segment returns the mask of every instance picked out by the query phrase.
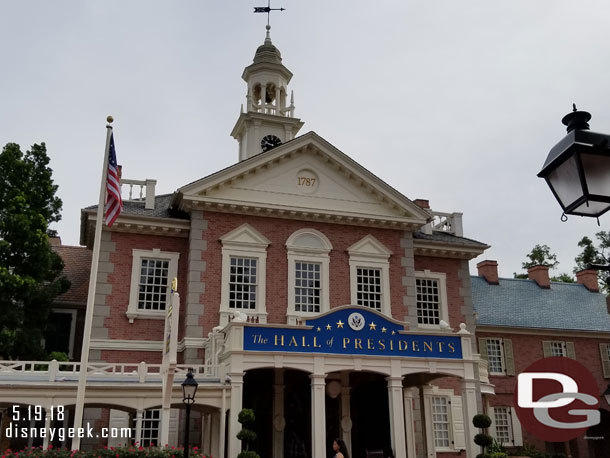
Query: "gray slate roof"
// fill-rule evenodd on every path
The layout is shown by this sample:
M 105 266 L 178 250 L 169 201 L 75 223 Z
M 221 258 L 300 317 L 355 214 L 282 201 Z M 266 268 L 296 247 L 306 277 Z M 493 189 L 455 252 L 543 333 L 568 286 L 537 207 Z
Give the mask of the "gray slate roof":
M 542 328 L 551 329 L 610 332 L 610 316 L 607 309 L 606 298 L 603 294 L 590 292 L 582 285 L 578 284 L 551 282 L 551 289 L 540 288 L 533 280 L 499 278 L 499 285 L 490 285 L 483 277 L 471 276 L 473 303 L 477 318 L 477 324 L 504 327 Z
M 458 245 L 462 245 L 476 247 L 488 247 L 488 245 L 469 238 L 461 237 L 451 234 L 438 231 L 433 231 L 433 234 L 425 234 L 421 232 L 415 232 L 413 235 L 414 239 L 429 240 L 429 241 L 438 242 L 448 243 Z
M 188 219 L 188 215 L 171 211 L 169 207 L 172 200 L 173 194 L 155 195 L 155 209 L 146 209 L 144 200 L 138 201 L 124 201 L 122 215 L 129 215 L 150 217 L 163 218 L 171 218 Z M 97 205 L 86 207 L 86 210 L 97 209 Z

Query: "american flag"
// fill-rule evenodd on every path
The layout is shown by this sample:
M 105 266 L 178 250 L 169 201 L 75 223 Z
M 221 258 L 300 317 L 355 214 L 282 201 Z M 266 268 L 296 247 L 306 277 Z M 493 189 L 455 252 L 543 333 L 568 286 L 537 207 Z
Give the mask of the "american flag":
M 109 155 L 107 177 L 107 194 L 105 210 L 105 222 L 108 227 L 111 227 L 119 215 L 123 208 L 116 156 L 113 135 L 111 134 L 109 150 Z

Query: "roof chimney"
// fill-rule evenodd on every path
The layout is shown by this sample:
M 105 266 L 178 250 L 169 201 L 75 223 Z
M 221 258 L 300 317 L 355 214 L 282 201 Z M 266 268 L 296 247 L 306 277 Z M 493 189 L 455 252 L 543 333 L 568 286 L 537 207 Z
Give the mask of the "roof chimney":
M 599 292 L 598 279 L 598 274 L 596 270 L 590 269 L 585 269 L 576 273 L 577 283 L 583 285 L 591 292 Z
M 416 199 L 412 202 L 414 203 L 421 208 L 426 209 L 430 209 L 429 200 L 425 199 Z
M 477 263 L 478 275 L 482 277 L 486 280 L 488 284 L 497 285 L 499 284 L 498 269 L 497 270 L 498 263 L 494 260 L 485 260 Z
M 550 289 L 549 267 L 544 265 L 536 265 L 528 268 L 528 278 L 535 281 L 539 287 L 546 289 Z
M 58 236 L 50 236 L 49 239 L 49 244 L 52 246 L 61 246 L 61 238 Z

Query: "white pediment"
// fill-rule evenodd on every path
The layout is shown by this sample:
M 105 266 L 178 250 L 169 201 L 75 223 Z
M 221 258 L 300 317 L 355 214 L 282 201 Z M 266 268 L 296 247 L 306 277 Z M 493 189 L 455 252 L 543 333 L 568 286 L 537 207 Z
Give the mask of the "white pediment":
M 357 242 L 350 246 L 347 250 L 350 256 L 356 255 L 370 257 L 380 257 L 387 258 L 394 253 L 386 247 L 381 242 L 371 235 L 367 235 Z
M 219 238 L 223 246 L 230 245 L 243 245 L 252 246 L 267 247 L 271 242 L 250 225 L 246 223 Z
M 428 213 L 312 132 L 270 151 L 258 155 L 180 189 L 183 201 L 197 202 L 236 211 L 243 211 L 247 208 L 268 209 L 288 217 L 292 214 L 331 215 L 341 215 L 354 221 L 375 219 L 423 225 L 429 217 Z

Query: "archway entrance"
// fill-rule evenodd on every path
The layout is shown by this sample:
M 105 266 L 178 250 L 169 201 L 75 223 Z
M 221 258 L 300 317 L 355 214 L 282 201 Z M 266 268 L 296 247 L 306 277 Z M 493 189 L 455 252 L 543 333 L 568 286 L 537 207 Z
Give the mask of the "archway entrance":
M 388 390 L 384 376 L 368 372 L 352 372 L 349 377 L 351 389 L 350 394 L 350 407 L 352 423 L 352 458 L 366 458 L 366 451 L 386 451 L 386 456 L 391 447 Z

